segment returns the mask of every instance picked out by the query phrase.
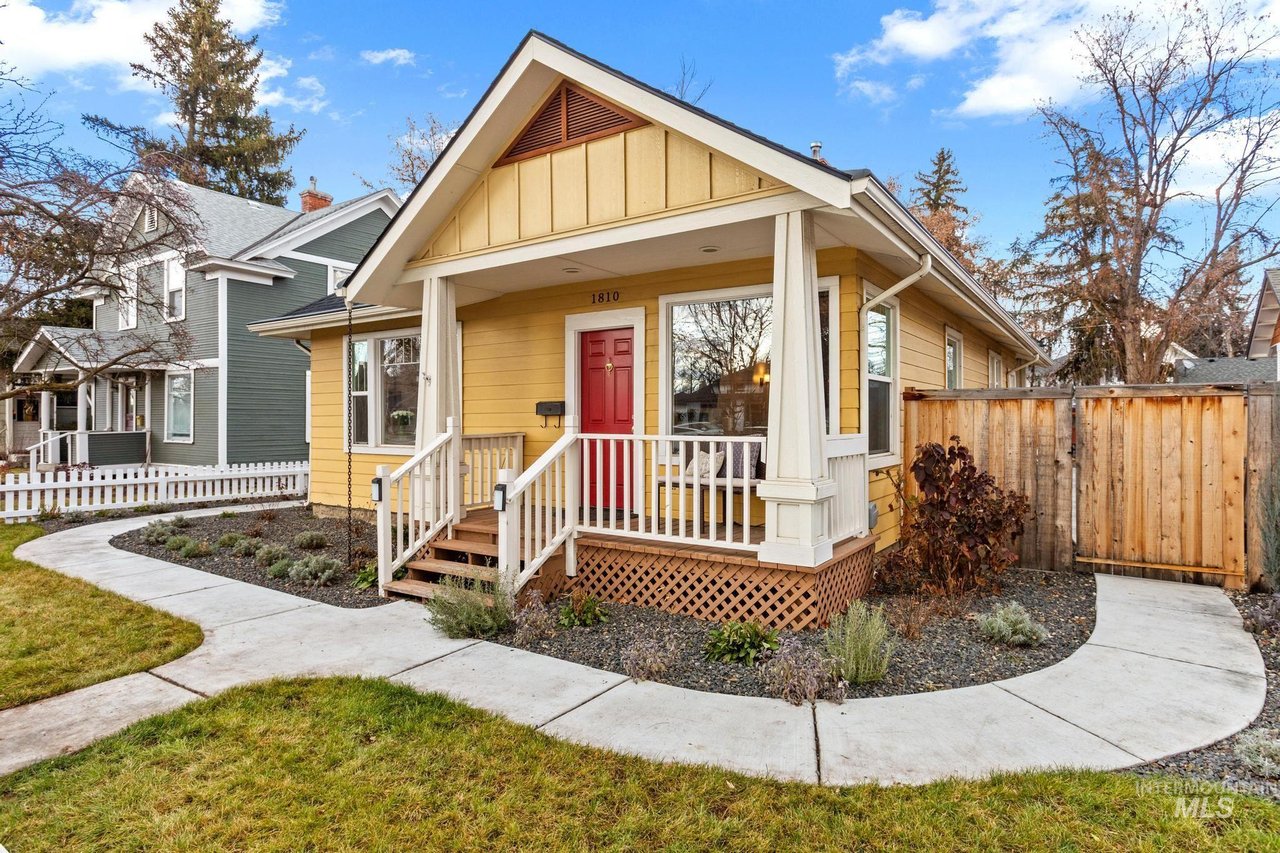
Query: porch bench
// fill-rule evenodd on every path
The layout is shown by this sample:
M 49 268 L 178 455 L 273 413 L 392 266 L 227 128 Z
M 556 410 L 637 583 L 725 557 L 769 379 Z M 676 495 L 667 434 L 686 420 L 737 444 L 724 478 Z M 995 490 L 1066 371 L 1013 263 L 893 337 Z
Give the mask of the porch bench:
M 666 501 L 671 501 L 671 490 L 697 488 L 700 493 L 700 506 L 710 506 L 710 493 L 714 488 L 718 493 L 716 503 L 720 510 L 719 524 L 728 524 L 728 505 L 733 498 L 741 499 L 744 494 L 753 494 L 763 478 L 759 476 L 762 444 L 731 444 L 729 453 L 716 453 L 724 459 L 718 460 L 711 457 L 711 451 L 702 449 L 700 441 L 691 459 L 683 463 L 678 473 L 671 473 L 672 466 L 668 464 L 666 473 L 655 480 L 659 493 L 666 490 Z M 692 520 L 701 528 L 704 522 L 700 516 Z M 695 466 L 701 466 L 695 483 L 694 471 Z M 714 475 L 708 469 L 718 461 Z M 722 499 L 726 490 L 730 492 L 730 500 Z M 708 447 L 716 442 L 707 442 Z

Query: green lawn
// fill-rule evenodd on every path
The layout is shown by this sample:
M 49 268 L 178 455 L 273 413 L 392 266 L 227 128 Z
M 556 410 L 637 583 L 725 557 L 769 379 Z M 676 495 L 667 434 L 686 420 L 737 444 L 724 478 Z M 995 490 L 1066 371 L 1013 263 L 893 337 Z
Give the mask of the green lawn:
M 13 549 L 43 533 L 37 525 L 0 525 L 0 709 L 16 706 L 159 665 L 180 656 L 201 644 L 203 636 L 198 626 L 69 577 L 14 558 Z
M 38 765 L 0 781 L 0 842 L 14 851 L 104 849 L 221 850 L 384 849 L 675 849 L 787 850 L 892 847 L 915 849 L 1274 849 L 1280 836 L 1280 806 L 1237 796 L 1232 817 L 1207 821 L 1175 816 L 1172 798 L 1139 792 L 1134 776 L 1075 772 L 1007 776 L 980 783 L 942 783 L 922 788 L 856 788 L 837 790 L 764 781 L 715 770 L 667 766 L 564 743 L 455 703 L 382 681 L 325 679 L 281 682 L 238 689 L 137 725 L 80 753 Z

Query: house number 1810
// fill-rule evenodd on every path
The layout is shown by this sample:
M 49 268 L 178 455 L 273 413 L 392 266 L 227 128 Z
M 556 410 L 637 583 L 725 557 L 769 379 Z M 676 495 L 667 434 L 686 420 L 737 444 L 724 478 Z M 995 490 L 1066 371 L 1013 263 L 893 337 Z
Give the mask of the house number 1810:
M 601 291 L 592 293 L 592 304 L 600 304 L 616 302 L 620 300 L 620 291 Z

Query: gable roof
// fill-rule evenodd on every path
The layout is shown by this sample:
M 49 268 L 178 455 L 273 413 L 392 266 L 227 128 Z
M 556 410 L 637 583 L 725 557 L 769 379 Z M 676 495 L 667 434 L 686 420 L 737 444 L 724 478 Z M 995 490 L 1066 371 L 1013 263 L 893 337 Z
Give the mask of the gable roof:
M 56 350 L 73 365 L 80 368 L 92 368 L 126 359 L 130 353 L 145 349 L 156 355 L 162 347 L 161 343 L 142 339 L 135 330 L 112 331 L 58 326 L 42 326 L 30 342 L 23 349 L 13 367 L 15 373 L 31 372 L 43 354 L 51 349 Z
M 1264 270 L 1252 323 L 1248 356 L 1253 359 L 1269 355 L 1272 349 L 1271 342 L 1274 336 L 1276 325 L 1280 320 L 1280 268 Z
M 1237 357 L 1207 358 L 1184 359 L 1174 371 L 1173 381 L 1180 384 L 1197 383 L 1244 383 L 1275 382 L 1277 377 L 1277 359 L 1273 356 L 1261 358 Z

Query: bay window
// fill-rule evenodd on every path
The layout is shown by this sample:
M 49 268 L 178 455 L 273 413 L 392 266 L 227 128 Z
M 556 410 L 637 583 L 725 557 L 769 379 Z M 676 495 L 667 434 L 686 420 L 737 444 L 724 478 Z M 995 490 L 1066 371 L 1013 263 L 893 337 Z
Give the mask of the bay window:
M 765 436 L 768 426 L 773 310 L 772 285 L 757 286 L 661 297 L 663 384 L 661 404 L 662 430 L 670 434 L 696 436 Z M 818 299 L 823 398 L 828 432 L 839 433 L 838 326 L 831 325 L 833 316 L 838 317 L 838 277 L 820 279 Z
M 349 369 L 347 379 L 350 398 L 351 444 L 368 448 L 412 448 L 415 442 L 419 384 L 420 335 L 415 332 L 391 332 L 358 337 L 351 340 L 348 352 Z
M 165 396 L 165 441 L 173 443 L 193 443 L 194 401 L 194 371 L 189 371 L 167 373 L 166 377 Z
M 866 401 L 865 430 L 867 434 L 869 455 L 891 457 L 896 457 L 896 425 L 898 418 L 897 385 L 898 376 L 897 333 L 897 306 L 887 301 L 867 311 L 864 341 Z

